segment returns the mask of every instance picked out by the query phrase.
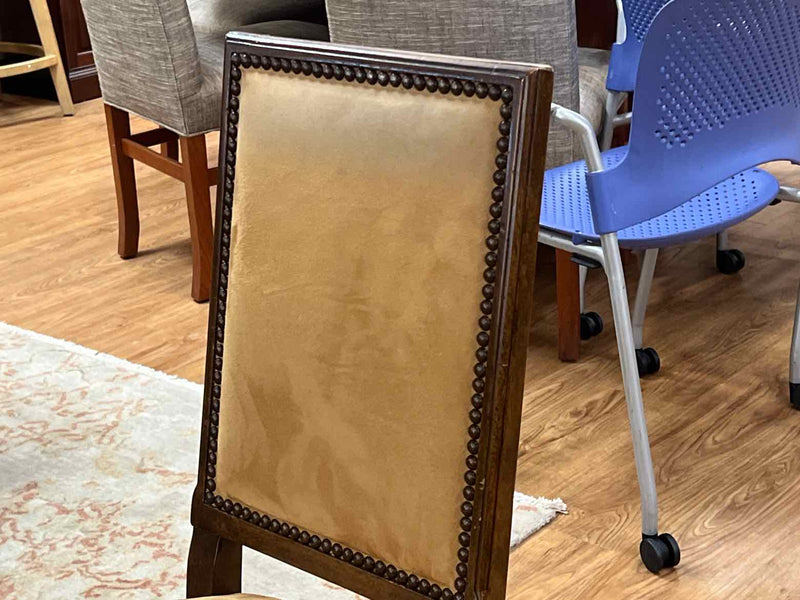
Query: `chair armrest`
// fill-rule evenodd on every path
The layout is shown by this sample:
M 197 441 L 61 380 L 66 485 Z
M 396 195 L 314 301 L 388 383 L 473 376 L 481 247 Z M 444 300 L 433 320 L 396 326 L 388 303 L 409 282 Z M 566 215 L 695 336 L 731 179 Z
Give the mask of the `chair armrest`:
M 603 166 L 599 147 L 594 129 L 590 122 L 581 114 L 556 104 L 551 104 L 551 114 L 554 120 L 578 135 L 580 140 L 586 161 L 590 172 L 597 172 L 603 170 Z

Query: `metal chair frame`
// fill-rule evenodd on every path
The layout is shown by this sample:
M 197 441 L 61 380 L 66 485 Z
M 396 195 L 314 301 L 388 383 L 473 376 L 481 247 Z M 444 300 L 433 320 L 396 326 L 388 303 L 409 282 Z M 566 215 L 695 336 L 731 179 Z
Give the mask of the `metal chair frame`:
M 603 234 L 600 238 L 600 245 L 590 244 L 575 244 L 571 237 L 555 231 L 541 228 L 538 237 L 540 243 L 581 256 L 599 264 L 606 274 L 610 293 L 633 446 L 642 507 L 642 533 L 646 536 L 656 536 L 658 532 L 658 507 L 656 487 L 636 357 L 637 342 L 641 348 L 644 318 L 658 250 L 646 251 L 632 318 L 630 311 L 620 249 L 616 233 Z M 589 172 L 599 172 L 603 170 L 600 148 L 592 126 L 587 119 L 578 113 L 554 104 L 552 108 L 552 115 L 556 122 L 570 129 L 580 137 Z
M 648 249 L 640 253 L 640 272 L 633 309 L 629 308 L 627 290 L 617 233 L 601 234 L 599 246 L 591 243 L 575 244 L 571 237 L 550 229 L 541 228 L 538 237 L 539 242 L 584 258 L 599 265 L 606 274 L 611 301 L 638 482 L 640 494 L 642 533 L 644 539 L 656 537 L 659 533 L 658 498 L 636 355 L 636 350 L 643 347 L 644 322 L 658 255 L 658 248 Z M 574 111 L 552 104 L 552 115 L 555 122 L 568 128 L 580 137 L 589 173 L 603 172 L 603 167 L 600 148 L 592 126 L 585 117 Z M 789 370 L 790 395 L 793 406 L 800 409 L 800 287 L 798 287 L 797 306 L 795 312 Z M 779 199 L 800 203 L 800 189 L 782 186 Z M 581 265 L 581 292 L 588 268 Z

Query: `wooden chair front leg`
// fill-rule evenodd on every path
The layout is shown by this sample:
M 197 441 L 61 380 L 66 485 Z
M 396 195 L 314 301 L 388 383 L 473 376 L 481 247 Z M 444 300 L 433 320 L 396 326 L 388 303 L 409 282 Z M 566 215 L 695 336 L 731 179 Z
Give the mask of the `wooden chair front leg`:
M 559 360 L 567 362 L 574 362 L 579 359 L 580 351 L 580 294 L 579 271 L 578 265 L 572 262 L 570 253 L 562 250 L 556 250 L 557 305 L 558 309 L 558 344 Z
M 181 137 L 180 141 L 191 236 L 193 263 L 192 296 L 195 301 L 203 302 L 209 299 L 213 242 L 211 202 L 209 186 L 210 186 L 205 135 Z
M 242 545 L 195 527 L 192 538 L 189 554 L 187 569 L 187 598 L 192 598 L 241 593 L 241 583 Z
M 124 259 L 134 258 L 138 252 L 139 232 L 140 228 L 135 173 L 133 159 L 125 155 L 121 144 L 124 139 L 130 138 L 131 134 L 129 114 L 124 111 L 106 104 L 105 111 L 118 208 L 118 253 Z

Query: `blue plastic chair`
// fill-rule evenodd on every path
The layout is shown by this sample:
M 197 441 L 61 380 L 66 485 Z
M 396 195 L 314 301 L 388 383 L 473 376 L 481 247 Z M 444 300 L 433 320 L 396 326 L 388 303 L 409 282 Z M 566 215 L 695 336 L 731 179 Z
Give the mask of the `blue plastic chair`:
M 606 85 L 608 90 L 600 142 L 601 151 L 610 149 L 615 127 L 630 122 L 633 113 L 617 114 L 623 101 L 634 89 L 644 40 L 655 17 L 670 0 L 616 0 L 619 14 L 617 40 L 612 48 Z M 716 267 L 722 274 L 732 275 L 737 273 L 745 266 L 746 260 L 744 253 L 739 249 L 731 247 L 726 230 L 716 232 Z M 579 269 L 581 334 L 582 339 L 588 339 L 603 332 L 603 321 L 598 313 L 585 310 L 585 284 L 588 272 L 588 265 L 581 265 Z M 650 347 L 640 375 L 647 375 L 658 371 L 661 364 L 657 352 Z
M 703 237 L 739 222 L 770 204 L 780 188 L 774 177 L 754 167 L 770 160 L 786 159 L 800 164 L 800 15 L 800 0 L 673 0 L 660 10 L 643 41 L 636 85 L 630 145 L 601 154 L 590 124 L 576 113 L 554 105 L 554 118 L 580 134 L 588 160 L 550 170 L 545 175 L 540 241 L 602 266 L 608 278 L 642 504 L 641 558 L 652 572 L 678 564 L 681 552 L 672 535 L 658 533 L 658 511 L 654 475 L 643 408 L 638 366 L 649 357 L 641 347 L 643 317 L 658 248 Z M 645 249 L 643 274 L 631 320 L 619 247 Z M 797 310 L 792 357 L 792 383 L 800 368 L 800 309 Z
M 607 82 L 608 93 L 601 137 L 601 149 L 605 150 L 610 148 L 615 126 L 629 122 L 632 114 L 617 115 L 622 102 L 628 94 L 634 90 L 643 43 L 650 26 L 658 13 L 670 0 L 617 0 L 618 10 L 622 18 L 618 21 L 617 43 L 612 47 Z M 744 253 L 738 249 L 730 247 L 726 230 L 717 233 L 716 266 L 721 273 L 731 275 L 739 272 L 745 265 L 746 261 Z M 585 271 L 580 275 L 585 281 Z

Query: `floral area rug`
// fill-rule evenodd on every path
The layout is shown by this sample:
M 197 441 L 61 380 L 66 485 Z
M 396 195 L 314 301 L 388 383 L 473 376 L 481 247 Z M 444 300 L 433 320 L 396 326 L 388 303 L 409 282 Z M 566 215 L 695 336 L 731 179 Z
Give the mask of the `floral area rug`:
M 186 560 L 190 539 L 189 508 L 196 475 L 203 386 L 66 342 L 0 323 L 0 599 L 11 600 L 105 598 L 131 599 L 184 598 Z M 244 591 L 293 600 L 352 600 L 356 595 L 303 572 L 245 549 L 243 576 Z M 564 502 L 516 494 L 512 546 L 520 543 L 566 509 Z

